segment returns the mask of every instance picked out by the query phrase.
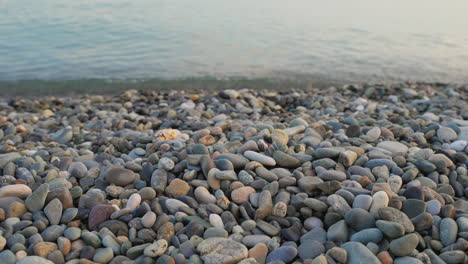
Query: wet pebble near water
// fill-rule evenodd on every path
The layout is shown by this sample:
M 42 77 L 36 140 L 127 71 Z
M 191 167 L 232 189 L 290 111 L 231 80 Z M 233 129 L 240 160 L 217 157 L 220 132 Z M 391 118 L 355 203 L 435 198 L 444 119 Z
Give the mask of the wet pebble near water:
M 452 85 L 395 84 L 391 85 L 347 85 L 340 88 L 283 91 L 230 90 L 192 94 L 180 91 L 162 92 L 130 90 L 115 96 L 52 97 L 0 99 L 0 262 L 8 264 L 52 263 L 56 264 L 101 263 L 119 264 L 174 263 L 211 263 L 216 264 L 279 263 L 467 263 L 468 237 L 468 145 L 468 127 L 467 88 Z

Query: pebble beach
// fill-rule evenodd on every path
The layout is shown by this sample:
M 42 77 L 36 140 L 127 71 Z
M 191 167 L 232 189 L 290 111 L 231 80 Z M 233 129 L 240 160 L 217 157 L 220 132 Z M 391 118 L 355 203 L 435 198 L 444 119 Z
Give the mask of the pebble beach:
M 468 86 L 424 83 L 399 83 L 394 84 L 350 85 L 320 89 L 253 90 L 249 89 L 193 92 L 189 91 L 148 91 L 130 90 L 114 95 L 46 96 L 34 97 L 0 97 L 0 264 L 203 264 L 345 264 L 468 264 Z

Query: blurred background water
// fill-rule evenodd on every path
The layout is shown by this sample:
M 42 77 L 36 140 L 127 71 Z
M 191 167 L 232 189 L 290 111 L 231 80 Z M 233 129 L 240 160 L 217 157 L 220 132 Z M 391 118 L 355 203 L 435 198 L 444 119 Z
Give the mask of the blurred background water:
M 49 80 L 117 79 L 121 80 L 172 79 L 195 77 L 223 78 L 228 77 L 263 78 L 289 77 L 359 82 L 370 81 L 407 81 L 468 82 L 468 1 L 395 0 L 391 1 L 359 0 L 352 1 L 284 0 L 240 0 L 232 1 L 210 0 L 18 0 L 0 0 L 0 81 Z

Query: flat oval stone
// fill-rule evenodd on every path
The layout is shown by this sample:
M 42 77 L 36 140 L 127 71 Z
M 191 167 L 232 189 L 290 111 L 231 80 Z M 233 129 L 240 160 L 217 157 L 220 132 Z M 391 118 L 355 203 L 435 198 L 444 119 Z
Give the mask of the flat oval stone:
M 8 185 L 0 188 L 0 198 L 7 197 L 17 197 L 23 199 L 27 197 L 32 194 L 32 192 L 31 188 L 24 184 L 16 184 L 12 185 Z
M 300 166 L 301 166 L 301 162 L 297 159 L 290 155 L 280 151 L 276 151 L 273 155 L 274 160 L 275 158 L 276 163 L 282 167 L 289 168 L 296 168 Z
M 452 245 L 456 240 L 458 231 L 458 227 L 456 221 L 451 218 L 444 218 L 440 223 L 440 228 L 439 226 L 440 234 L 440 239 L 443 245 L 446 246 Z
M 252 247 L 256 245 L 257 244 L 262 243 L 267 244 L 271 239 L 272 238 L 266 235 L 246 235 L 242 240 L 242 244 L 246 245 L 248 247 Z
M 319 173 L 318 176 L 323 180 L 327 181 L 331 181 L 335 180 L 336 181 L 341 181 L 339 182 L 346 180 L 346 174 L 343 172 L 335 170 L 327 170 Z
M 109 170 L 105 174 L 104 178 L 109 182 L 116 185 L 121 186 L 125 186 L 134 182 L 136 178 L 136 176 L 134 172 L 130 170 L 122 168 L 113 168 Z
M 383 141 L 379 143 L 378 142 L 377 147 L 380 148 L 390 151 L 392 154 L 401 153 L 407 153 L 409 149 L 408 148 L 408 147 L 403 144 L 399 142 L 393 141 Z
M 283 246 L 276 249 L 269 253 L 266 260 L 267 262 L 268 263 L 276 261 L 281 261 L 285 263 L 289 263 L 291 261 L 296 257 L 298 252 L 296 248 L 291 246 Z
M 65 230 L 65 226 L 63 225 L 54 225 L 47 227 L 41 234 L 42 238 L 47 242 L 54 242 L 56 241 L 58 237 L 62 236 Z
M 225 153 L 218 155 L 215 159 L 225 159 L 230 160 L 233 165 L 235 170 L 240 170 L 244 168 L 245 166 L 249 161 L 248 159 L 240 155 L 235 154 L 231 153 Z
M 267 156 L 263 154 L 248 150 L 249 151 L 244 152 L 244 156 L 253 161 L 256 161 L 265 166 L 274 166 L 276 165 L 276 161 L 271 157 Z
M 206 264 L 231 264 L 236 263 L 248 257 L 248 251 L 246 247 L 240 243 L 229 239 L 223 238 L 216 237 L 212 238 L 209 238 L 201 242 L 197 247 L 197 249 L 200 253 L 201 257 Z
M 466 260 L 467 256 L 465 252 L 461 250 L 450 250 L 452 251 L 447 251 L 442 253 L 439 257 L 444 261 L 447 263 L 466 263 Z

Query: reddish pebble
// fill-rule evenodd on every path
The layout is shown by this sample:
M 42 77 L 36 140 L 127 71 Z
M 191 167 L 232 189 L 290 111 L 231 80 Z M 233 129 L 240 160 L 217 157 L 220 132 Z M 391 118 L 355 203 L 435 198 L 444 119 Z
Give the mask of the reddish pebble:
M 393 262 L 393 260 L 389 253 L 387 251 L 383 251 L 379 253 L 378 254 L 377 256 L 378 258 L 382 264 L 392 264 Z

